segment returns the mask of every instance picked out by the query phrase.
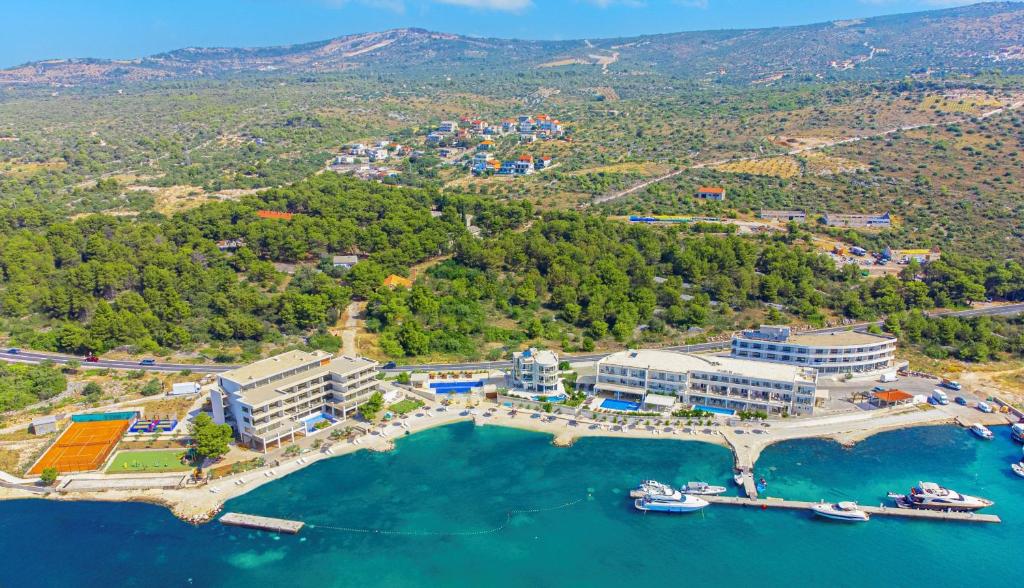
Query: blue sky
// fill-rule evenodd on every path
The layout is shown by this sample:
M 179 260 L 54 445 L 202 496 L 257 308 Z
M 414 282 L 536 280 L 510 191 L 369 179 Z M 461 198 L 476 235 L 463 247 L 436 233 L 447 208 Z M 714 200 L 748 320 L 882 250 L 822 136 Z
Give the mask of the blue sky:
M 439 31 L 485 36 L 545 39 L 570 39 L 691 30 L 777 26 L 938 8 L 971 3 L 957 0 L 175 0 L 5 0 L 3 10 L 3 40 L 0 44 L 0 68 L 47 58 L 76 57 L 131 58 L 188 46 L 263 46 L 321 40 L 344 34 L 413 26 Z

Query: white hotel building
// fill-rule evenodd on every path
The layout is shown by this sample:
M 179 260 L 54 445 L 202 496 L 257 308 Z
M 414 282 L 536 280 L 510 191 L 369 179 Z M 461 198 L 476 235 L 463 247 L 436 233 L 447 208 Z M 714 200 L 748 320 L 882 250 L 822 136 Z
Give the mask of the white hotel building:
M 645 411 L 668 411 L 678 402 L 694 406 L 737 411 L 762 411 L 770 415 L 807 415 L 813 412 L 817 396 L 816 373 L 806 368 L 715 356 L 704 356 L 657 350 L 630 350 L 612 354 L 598 361 L 594 389 L 597 396 L 635 402 Z
M 896 370 L 895 352 L 898 340 L 894 337 L 851 331 L 844 331 L 826 334 L 792 334 L 789 327 L 764 325 L 755 331 L 744 331 L 734 336 L 731 345 L 731 355 L 735 358 L 788 364 L 813 368 L 821 375 L 872 373 Z
M 378 366 L 376 362 L 362 358 L 343 356 L 336 357 L 323 351 L 291 351 L 217 375 L 217 384 L 209 391 L 214 422 L 230 424 L 243 442 L 255 449 L 265 450 L 275 441 L 279 447 L 283 440 L 294 441 L 296 435 L 303 435 L 312 431 L 312 424 L 325 418 L 346 419 L 378 389 Z
M 520 352 L 513 353 L 511 379 L 513 387 L 518 390 L 535 393 L 550 393 L 557 394 L 563 391 L 560 384 L 559 363 L 557 355 L 553 351 L 531 348 Z

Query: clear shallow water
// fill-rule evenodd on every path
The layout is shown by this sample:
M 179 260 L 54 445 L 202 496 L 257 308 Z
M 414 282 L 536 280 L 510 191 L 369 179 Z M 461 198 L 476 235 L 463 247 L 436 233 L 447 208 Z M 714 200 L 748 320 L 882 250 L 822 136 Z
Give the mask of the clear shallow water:
M 322 462 L 230 502 L 225 510 L 301 519 L 312 525 L 297 536 L 277 536 L 208 524 L 197 529 L 179 522 L 162 508 L 140 504 L 0 502 L 0 586 L 353 586 L 624 586 L 639 582 L 670 585 L 747 582 L 760 586 L 961 586 L 977 582 L 980 570 L 1002 569 L 997 581 L 1007 581 L 1024 554 L 1024 481 L 1011 475 L 1007 464 L 1021 456 L 1021 446 L 1008 440 L 1008 428 L 995 428 L 996 441 L 980 442 L 966 431 L 946 426 L 880 434 L 851 449 L 815 439 L 790 442 L 766 449 L 757 466 L 769 482 L 769 494 L 797 499 L 846 498 L 876 505 L 888 490 L 904 489 L 921 478 L 994 499 L 1003 525 L 974 525 L 876 519 L 864 525 L 845 525 L 814 519 L 809 514 L 713 506 L 700 515 L 640 515 L 629 507 L 628 488 L 644 477 L 679 483 L 697 479 L 732 486 L 730 452 L 717 446 L 666 440 L 584 439 L 568 450 L 550 446 L 550 436 L 508 429 L 459 424 L 401 439 L 396 451 L 386 454 L 363 452 Z M 502 526 L 507 509 L 552 507 L 583 498 L 582 502 L 561 510 L 516 515 L 501 532 L 471 536 L 418 536 L 340 532 L 323 526 L 438 532 L 469 532 Z

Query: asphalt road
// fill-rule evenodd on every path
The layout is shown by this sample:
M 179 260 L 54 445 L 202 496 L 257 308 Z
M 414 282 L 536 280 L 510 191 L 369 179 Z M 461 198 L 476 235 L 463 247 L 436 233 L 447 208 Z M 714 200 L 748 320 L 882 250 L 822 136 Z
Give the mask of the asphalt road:
M 194 373 L 213 374 L 230 370 L 239 366 L 216 364 L 196 364 L 162 363 L 158 362 L 154 365 L 144 366 L 137 361 L 101 360 L 97 362 L 85 362 L 83 357 L 23 350 L 16 354 L 9 354 L 6 349 L 0 352 L 0 360 L 17 363 L 37 364 L 46 361 L 62 364 L 75 360 L 81 362 L 83 368 L 104 368 L 130 370 L 141 370 L 149 372 L 174 372 L 189 370 Z M 433 371 L 502 369 L 511 367 L 510 361 L 488 361 L 439 364 L 421 364 L 401 365 L 382 371 L 397 372 L 419 370 L 429 370 Z M 975 309 L 937 313 L 930 313 L 931 316 L 955 316 L 964 317 L 987 316 L 1011 316 L 1024 313 L 1024 303 L 1011 304 Z M 664 349 L 683 352 L 705 352 L 729 348 L 729 341 L 722 341 L 670 347 Z M 872 325 L 880 325 L 883 321 L 875 321 L 809 331 L 803 333 L 825 334 L 853 329 L 863 330 Z M 572 362 L 583 362 L 596 361 L 609 354 L 603 353 L 594 354 L 563 355 L 561 359 Z

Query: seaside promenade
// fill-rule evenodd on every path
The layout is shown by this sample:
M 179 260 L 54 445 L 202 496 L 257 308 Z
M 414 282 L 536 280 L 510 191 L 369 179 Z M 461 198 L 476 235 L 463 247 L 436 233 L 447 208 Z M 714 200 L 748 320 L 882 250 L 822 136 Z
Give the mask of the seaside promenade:
M 385 451 L 392 449 L 395 438 L 454 423 L 472 421 L 481 426 L 502 426 L 550 434 L 555 445 L 566 446 L 583 437 L 609 437 L 698 441 L 726 447 L 732 450 L 736 467 L 751 471 L 762 450 L 772 444 L 787 440 L 816 437 L 833 439 L 844 444 L 852 444 L 878 432 L 909 427 L 955 423 L 957 414 L 940 409 L 923 410 L 915 407 L 904 407 L 882 414 L 878 411 L 772 422 L 768 425 L 727 426 L 723 423 L 701 429 L 634 424 L 626 426 L 502 406 L 489 400 L 467 406 L 442 406 L 429 404 L 402 419 L 395 420 L 362 435 L 341 441 L 330 441 L 324 436 L 306 438 L 297 442 L 301 450 L 299 456 L 285 456 L 283 449 L 266 454 L 267 467 L 219 478 L 202 485 L 188 485 L 169 488 L 144 478 L 161 474 L 133 476 L 133 480 L 143 479 L 141 484 L 93 473 L 64 476 L 58 484 L 64 492 L 50 492 L 44 497 L 61 500 L 142 501 L 167 506 L 181 519 L 196 523 L 212 519 L 226 501 L 320 461 L 362 450 Z M 8 476 L 0 487 L 0 499 L 40 497 L 39 493 L 17 485 L 32 485 L 35 479 L 22 480 Z M 749 499 L 756 499 L 756 493 L 749 493 Z M 321 446 L 313 448 L 318 438 Z

